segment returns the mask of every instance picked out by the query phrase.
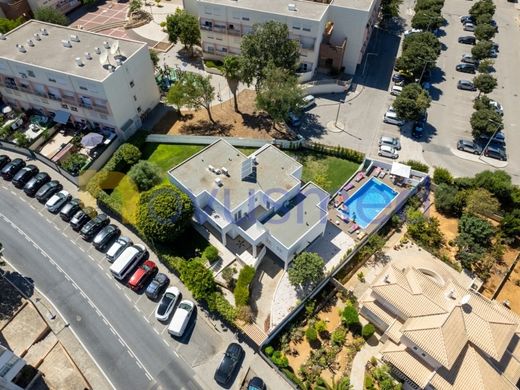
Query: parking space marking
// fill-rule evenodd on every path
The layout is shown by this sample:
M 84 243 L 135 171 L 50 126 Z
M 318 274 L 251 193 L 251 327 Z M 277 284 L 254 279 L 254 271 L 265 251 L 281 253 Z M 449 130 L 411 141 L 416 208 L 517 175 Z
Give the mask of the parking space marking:
M 119 343 L 123 346 L 125 346 L 125 345 L 121 338 L 118 338 Z
M 161 332 L 161 335 L 165 333 L 164 332 L 167 330 L 167 326 L 165 326 Z
M 170 346 L 167 341 L 163 339 L 162 341 L 163 341 L 165 345 L 169 347 Z
M 136 304 L 139 303 L 140 299 L 142 298 L 144 294 L 140 294 L 142 295 L 139 295 L 138 300 L 137 298 Z
M 101 317 L 102 317 L 102 315 L 100 311 L 96 308 L 96 314 Z
M 11 194 L 15 196 L 16 197 L 17 196 L 16 192 L 15 192 L 12 190 L 10 190 Z
M 87 298 L 86 294 L 82 291 L 80 291 L 80 295 L 84 298 L 87 299 Z
M 91 302 L 93 301 L 88 300 L 88 304 L 94 309 L 95 307 L 93 303 Z
M 143 368 L 141 364 L 137 361 L 136 362 L 138 366 L 138 367 L 142 369 Z
M 103 269 L 103 268 L 98 262 L 97 265 L 102 271 Z
M 131 302 L 132 302 L 131 298 L 125 293 L 124 294 L 124 295 L 130 303 Z
M 129 350 L 127 350 L 127 352 L 131 358 L 134 358 L 135 357 L 131 351 Z
M 150 324 L 150 322 L 146 316 L 144 314 L 143 317 L 144 318 L 146 322 Z
M 148 316 L 150 317 L 151 316 L 155 314 L 156 309 L 154 308 Z
M 104 318 L 102 319 L 105 324 L 105 325 L 109 326 L 108 321 Z
M 72 285 L 74 289 L 78 290 L 78 285 L 77 287 L 76 283 L 72 282 Z
M 96 260 L 90 255 L 88 255 L 91 260 L 94 261 Z
M 116 334 L 113 328 L 109 327 L 110 331 L 115 335 Z
M 85 251 L 81 246 L 77 245 L 79 249 L 83 252 L 85 252 Z
M 146 372 L 145 373 L 146 376 L 151 382 L 153 378 Z
M 159 335 L 160 335 L 160 332 L 155 328 L 153 328 L 154 332 Z

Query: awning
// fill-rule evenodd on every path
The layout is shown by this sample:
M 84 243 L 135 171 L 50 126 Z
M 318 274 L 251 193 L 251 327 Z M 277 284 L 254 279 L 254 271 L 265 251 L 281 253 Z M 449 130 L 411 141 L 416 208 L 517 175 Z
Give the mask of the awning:
M 397 162 L 393 162 L 391 170 L 391 174 L 397 176 L 403 177 L 405 178 L 409 178 L 411 173 L 411 167 Z
M 60 124 L 67 124 L 68 121 L 70 116 L 70 113 L 62 111 L 57 111 L 55 114 L 54 121 Z

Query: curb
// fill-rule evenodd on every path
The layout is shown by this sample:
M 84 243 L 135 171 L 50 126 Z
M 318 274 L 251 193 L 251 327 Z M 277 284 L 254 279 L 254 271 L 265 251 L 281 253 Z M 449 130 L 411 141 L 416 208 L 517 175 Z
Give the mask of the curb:
M 501 161 L 489 158 L 484 156 L 476 155 L 465 152 L 463 152 L 453 148 L 449 148 L 453 155 L 461 159 L 478 163 L 491 166 L 497 169 L 503 169 L 509 165 L 508 161 Z

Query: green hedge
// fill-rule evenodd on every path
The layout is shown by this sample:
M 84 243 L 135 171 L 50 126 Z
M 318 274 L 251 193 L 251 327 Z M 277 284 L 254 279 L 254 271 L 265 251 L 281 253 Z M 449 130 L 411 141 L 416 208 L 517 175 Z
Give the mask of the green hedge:
M 373 324 L 369 323 L 362 327 L 362 337 L 366 340 L 370 338 L 375 332 L 375 328 Z
M 409 161 L 405 161 L 403 164 L 410 166 L 413 170 L 419 171 L 424 173 L 428 173 L 429 169 L 429 166 L 421 162 L 414 160 L 407 160 Z
M 223 295 L 220 291 L 215 291 L 205 298 L 203 299 L 206 301 L 209 310 L 217 312 L 228 322 L 233 323 L 236 319 L 237 313 L 237 309 L 230 304 Z
M 235 303 L 236 307 L 244 306 L 249 304 L 250 284 L 254 277 L 256 271 L 255 271 L 254 267 L 249 266 L 245 266 L 240 272 L 238 278 L 234 291 Z
M 335 147 L 322 144 L 318 143 L 311 143 L 305 146 L 308 149 L 324 154 L 340 158 L 357 163 L 361 163 L 365 160 L 365 155 L 358 151 L 340 146 Z

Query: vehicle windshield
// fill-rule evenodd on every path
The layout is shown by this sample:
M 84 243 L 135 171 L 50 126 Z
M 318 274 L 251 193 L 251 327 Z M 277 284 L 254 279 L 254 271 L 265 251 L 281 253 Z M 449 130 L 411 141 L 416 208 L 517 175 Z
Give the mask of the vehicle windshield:
M 191 305 L 190 305 L 186 303 L 182 303 L 179 305 L 179 309 L 182 309 L 188 311 L 191 309 Z
M 171 302 L 174 300 L 174 295 L 172 294 L 165 294 L 160 304 L 158 309 L 158 313 L 159 315 L 163 315 L 166 311 Z

